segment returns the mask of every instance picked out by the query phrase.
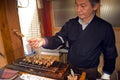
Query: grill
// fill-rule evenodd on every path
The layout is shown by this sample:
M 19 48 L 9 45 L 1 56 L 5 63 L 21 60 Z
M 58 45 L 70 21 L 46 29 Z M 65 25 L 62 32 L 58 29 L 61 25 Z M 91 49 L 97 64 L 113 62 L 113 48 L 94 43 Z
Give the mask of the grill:
M 10 63 L 12 64 L 7 65 L 8 68 L 10 68 L 24 72 L 31 73 L 29 74 L 34 74 L 40 76 L 51 78 L 59 80 L 62 80 L 65 76 L 67 72 L 69 65 L 61 62 L 49 59 L 39 58 L 38 60 L 38 55 L 33 55 L 35 56 L 30 56 L 23 58 L 17 60 L 17 61 Z

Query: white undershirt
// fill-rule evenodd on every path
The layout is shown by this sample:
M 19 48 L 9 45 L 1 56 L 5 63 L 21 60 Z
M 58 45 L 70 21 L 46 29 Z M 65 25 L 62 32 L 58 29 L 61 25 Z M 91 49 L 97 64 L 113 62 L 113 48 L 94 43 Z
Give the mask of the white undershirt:
M 83 31 L 92 20 L 95 15 L 94 13 L 94 16 L 87 22 L 89 23 L 84 24 L 80 18 L 79 18 L 78 22 L 82 25 L 82 29 Z

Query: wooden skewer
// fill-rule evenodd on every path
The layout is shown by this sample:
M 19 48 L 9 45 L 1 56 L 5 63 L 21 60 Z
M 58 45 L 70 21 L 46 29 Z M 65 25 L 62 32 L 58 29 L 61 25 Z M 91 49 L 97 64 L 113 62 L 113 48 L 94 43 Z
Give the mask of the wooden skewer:
M 81 76 L 80 76 L 79 80 L 86 80 L 86 72 L 82 72 Z

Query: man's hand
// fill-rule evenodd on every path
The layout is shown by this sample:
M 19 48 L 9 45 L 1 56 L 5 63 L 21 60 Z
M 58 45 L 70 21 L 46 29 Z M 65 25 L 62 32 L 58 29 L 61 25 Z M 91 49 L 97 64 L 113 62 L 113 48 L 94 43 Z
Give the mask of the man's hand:
M 28 40 L 28 42 L 30 46 L 35 48 L 39 48 L 44 45 L 45 45 L 45 39 L 43 38 L 35 38 Z

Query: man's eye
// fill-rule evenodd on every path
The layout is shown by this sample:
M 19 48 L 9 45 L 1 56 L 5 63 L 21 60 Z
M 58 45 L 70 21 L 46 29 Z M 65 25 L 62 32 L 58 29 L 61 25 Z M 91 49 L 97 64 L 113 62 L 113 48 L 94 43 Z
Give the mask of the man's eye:
M 81 5 L 81 7 L 85 7 L 85 5 Z

